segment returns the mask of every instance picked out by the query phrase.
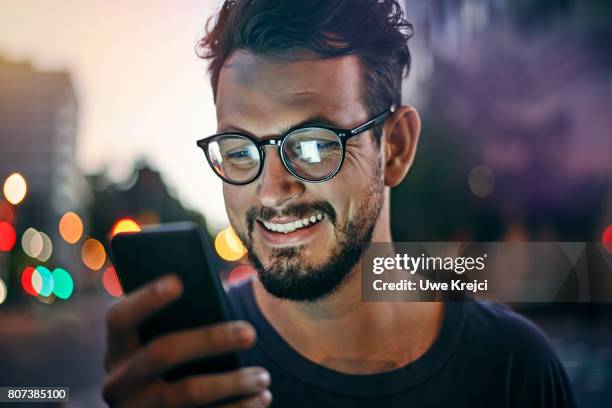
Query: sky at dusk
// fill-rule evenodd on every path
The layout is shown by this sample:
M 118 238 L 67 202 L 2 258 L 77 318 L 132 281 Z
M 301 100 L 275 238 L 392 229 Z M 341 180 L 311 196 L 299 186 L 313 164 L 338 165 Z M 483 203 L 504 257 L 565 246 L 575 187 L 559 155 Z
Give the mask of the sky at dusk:
M 195 141 L 214 132 L 216 128 L 215 113 L 205 63 L 195 55 L 194 46 L 203 33 L 205 20 L 219 8 L 221 1 L 204 0 L 158 1 L 131 0 L 126 2 L 93 0 L 84 1 L 68 0 L 41 1 L 25 0 L 0 0 L 0 54 L 11 60 L 28 61 L 37 69 L 67 70 L 71 73 L 79 104 L 78 163 L 85 172 L 94 172 L 106 166 L 115 180 L 120 181 L 126 177 L 135 161 L 144 156 L 161 172 L 166 182 L 186 205 L 203 212 L 212 228 L 220 228 L 227 224 L 220 182 L 209 168 L 202 153 L 195 145 Z

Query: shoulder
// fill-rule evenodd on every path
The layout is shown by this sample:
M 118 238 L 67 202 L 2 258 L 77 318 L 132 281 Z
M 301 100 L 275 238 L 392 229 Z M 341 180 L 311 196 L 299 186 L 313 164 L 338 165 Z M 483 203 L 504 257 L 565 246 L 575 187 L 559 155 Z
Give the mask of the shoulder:
M 538 326 L 528 319 L 515 312 L 508 307 L 498 303 L 492 302 L 473 301 L 464 303 L 465 315 L 465 323 L 463 334 L 467 347 L 474 348 L 492 353 L 499 357 L 505 356 L 515 366 L 524 362 L 529 362 L 529 366 L 533 367 L 539 364 L 545 364 L 550 360 L 557 360 L 557 355 L 548 337 Z
M 547 335 L 535 324 L 525 317 L 515 312 L 506 306 L 495 302 L 472 301 L 465 303 L 465 328 L 467 335 L 480 337 L 483 341 L 494 341 L 495 345 L 518 352 L 527 353 L 534 353 L 555 354 Z
M 574 406 L 573 397 L 567 376 L 559 358 L 547 335 L 535 324 L 506 306 L 492 302 L 473 302 L 465 303 L 465 325 L 463 333 L 466 347 L 474 349 L 486 359 L 495 359 L 495 366 L 504 369 L 509 406 Z

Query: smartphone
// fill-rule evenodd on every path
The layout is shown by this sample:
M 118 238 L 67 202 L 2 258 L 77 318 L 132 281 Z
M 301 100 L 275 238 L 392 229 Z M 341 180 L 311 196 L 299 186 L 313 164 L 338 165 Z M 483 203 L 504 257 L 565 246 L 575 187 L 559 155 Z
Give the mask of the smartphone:
M 216 259 L 208 235 L 194 223 L 173 223 L 145 229 L 140 232 L 118 234 L 110 240 L 111 255 L 119 280 L 125 293 L 129 293 L 155 279 L 167 274 L 173 273 L 179 276 L 183 283 L 184 290 L 180 298 L 142 323 L 139 328 L 139 337 L 143 344 L 162 334 L 233 320 L 234 315 L 219 276 Z M 197 360 L 171 368 L 162 376 L 169 382 L 188 376 L 234 370 L 240 367 L 239 357 L 236 352 Z

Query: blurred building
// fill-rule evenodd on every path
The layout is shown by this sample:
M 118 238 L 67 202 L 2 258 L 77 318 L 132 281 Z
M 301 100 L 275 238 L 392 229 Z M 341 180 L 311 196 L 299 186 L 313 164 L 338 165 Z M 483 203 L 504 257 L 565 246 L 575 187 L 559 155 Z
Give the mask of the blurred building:
M 18 172 L 24 176 L 28 185 L 28 193 L 25 199 L 16 209 L 15 227 L 19 236 L 27 227 L 33 227 L 46 233 L 54 243 L 61 241 L 57 228 L 60 217 L 67 211 L 75 211 L 82 214 L 90 195 L 88 185 L 76 162 L 78 111 L 77 97 L 68 72 L 49 72 L 36 70 L 28 62 L 12 62 L 0 57 L 0 182 L 4 181 L 11 173 Z M 53 259 L 69 262 L 71 252 L 59 245 L 55 245 Z

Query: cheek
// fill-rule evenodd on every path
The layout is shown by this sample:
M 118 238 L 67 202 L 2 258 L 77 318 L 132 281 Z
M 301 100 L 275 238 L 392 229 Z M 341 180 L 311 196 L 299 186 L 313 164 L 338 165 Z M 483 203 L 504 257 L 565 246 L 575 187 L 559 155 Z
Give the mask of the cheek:
M 374 154 L 366 156 L 355 152 L 355 150 L 347 150 L 342 169 L 332 180 L 335 185 L 334 189 L 329 193 L 332 198 L 331 203 L 337 211 L 342 211 L 344 214 L 338 214 L 343 221 L 353 218 L 361 206 L 368 200 L 374 175 L 373 164 L 373 160 L 379 160 L 379 156 Z
M 245 187 L 234 186 L 224 183 L 223 190 L 225 206 L 228 217 L 232 226 L 237 227 L 244 231 L 246 227 L 246 214 L 250 207 L 249 202 L 246 198 L 248 194 Z
M 342 174 L 346 181 L 356 188 L 366 186 L 371 183 L 375 166 L 379 166 L 382 164 L 381 160 L 381 156 L 376 146 L 374 141 L 366 142 L 361 142 L 350 145 L 350 140 L 345 155 L 345 159 L 341 170 L 338 175 Z
M 356 180 L 348 174 L 340 172 L 331 180 L 326 183 L 326 190 L 323 196 L 332 206 L 336 212 L 337 220 L 337 226 L 344 224 L 347 220 L 352 218 L 359 203 L 362 198 L 360 193 L 363 189 L 363 185 L 361 184 L 361 180 Z

